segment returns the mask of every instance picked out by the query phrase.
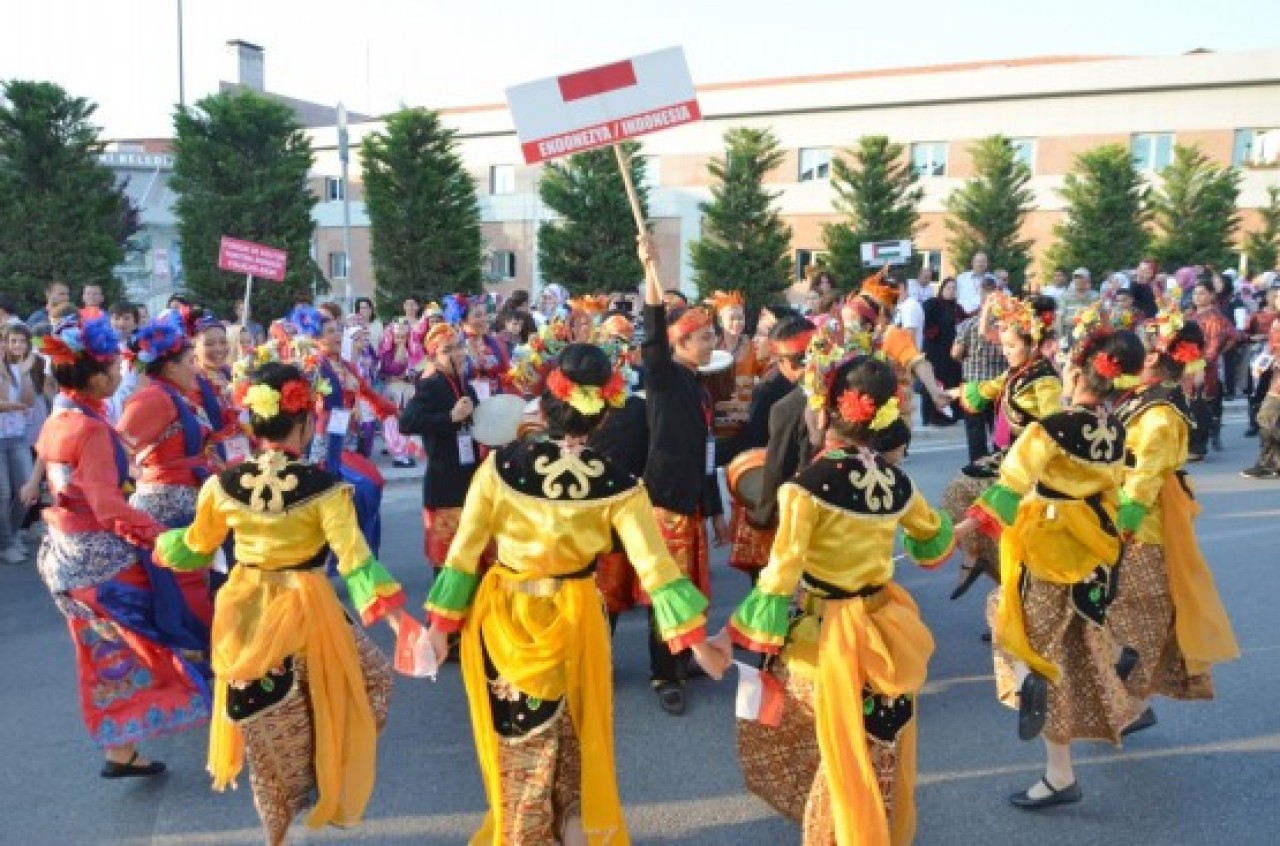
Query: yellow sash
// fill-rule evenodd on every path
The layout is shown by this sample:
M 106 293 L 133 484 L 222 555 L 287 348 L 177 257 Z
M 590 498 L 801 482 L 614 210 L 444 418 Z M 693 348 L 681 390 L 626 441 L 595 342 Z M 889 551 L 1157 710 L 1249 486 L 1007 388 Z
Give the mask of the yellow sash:
M 880 594 L 867 599 L 826 601 L 821 627 L 817 684 L 815 690 L 815 716 L 819 746 L 828 781 L 838 846 L 892 846 L 912 843 L 915 827 L 915 742 L 918 719 L 918 696 L 916 718 L 899 734 L 898 767 L 892 836 L 869 752 L 861 714 L 863 685 L 868 684 L 878 693 L 890 696 L 917 693 L 923 685 L 934 642 L 909 594 L 899 586 L 889 582 Z
M 592 578 L 564 580 L 553 596 L 543 597 L 504 589 L 502 580 L 520 577 L 495 567 L 486 574 L 478 588 L 462 639 L 462 662 L 476 747 L 490 808 L 479 831 L 470 840 L 472 846 L 502 846 L 502 804 L 497 736 L 494 731 L 480 637 L 498 674 L 526 695 L 550 701 L 565 696 L 581 751 L 582 824 L 590 845 L 628 846 L 629 842 L 617 789 L 614 756 L 610 640 L 600 598 Z
M 376 766 L 376 729 L 351 628 L 333 591 L 321 571 L 267 571 L 251 566 L 234 567 L 227 583 L 219 591 L 212 635 L 212 664 L 216 675 L 208 763 L 217 791 L 233 783 L 243 765 L 243 739 L 239 727 L 226 716 L 228 682 L 258 680 L 291 655 L 302 654 L 306 661 L 315 743 L 315 771 L 319 799 L 305 820 L 310 827 L 358 824 L 373 790 Z
M 1120 553 L 1120 539 L 1104 530 L 1092 508 L 1082 500 L 1050 499 L 1030 495 L 1020 503 L 1014 524 L 1003 532 L 1000 544 L 1001 573 L 1000 600 L 997 610 L 995 636 L 998 644 L 1027 665 L 1033 671 L 1056 683 L 1062 674 L 1060 668 L 1036 652 L 1028 641 L 1020 586 L 1023 566 L 1038 580 L 1065 585 L 1075 584 L 1085 579 L 1098 565 L 1113 566 Z M 1114 495 L 1105 501 L 1106 510 L 1114 518 L 1115 510 Z
M 1212 664 L 1240 658 L 1239 648 L 1212 573 L 1203 556 L 1196 539 L 1192 521 L 1200 512 L 1201 506 L 1188 495 L 1176 474 L 1171 474 L 1161 488 L 1160 499 L 1163 523 L 1163 546 L 1170 593 L 1174 608 L 1176 640 L 1191 674 L 1204 674 Z

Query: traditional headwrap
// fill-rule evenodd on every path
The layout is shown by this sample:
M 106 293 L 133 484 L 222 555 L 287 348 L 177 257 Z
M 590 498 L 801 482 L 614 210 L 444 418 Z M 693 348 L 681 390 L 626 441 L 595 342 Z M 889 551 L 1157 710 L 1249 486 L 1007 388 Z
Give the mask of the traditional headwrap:
M 728 308 L 745 308 L 745 301 L 741 292 L 737 291 L 727 292 L 716 290 L 710 296 L 707 300 L 717 314 L 721 311 Z
M 510 358 L 508 376 L 511 382 L 518 390 L 527 395 L 540 393 L 543 379 L 563 349 L 570 343 L 571 337 L 570 327 L 562 318 L 556 317 L 547 322 L 538 332 L 530 337 L 527 343 L 515 347 Z
M 605 295 L 585 295 L 568 300 L 568 305 L 573 310 L 596 316 L 605 313 L 609 307 L 609 298 Z
M 671 343 L 675 343 L 693 333 L 699 330 L 712 325 L 712 319 L 710 313 L 704 308 L 696 306 L 672 312 L 675 318 L 668 327 L 668 338 Z
M 1103 315 L 1101 300 L 1097 300 L 1080 311 L 1073 320 L 1072 336 L 1077 340 L 1081 340 L 1101 328 L 1110 324 Z
M 811 335 L 806 352 L 806 359 L 801 382 L 811 408 L 818 412 L 825 408 L 830 378 L 835 368 L 851 354 L 849 347 L 842 343 L 838 343 L 829 321 L 823 321 Z
M 41 352 L 55 364 L 74 364 L 78 359 L 86 357 L 101 362 L 106 362 L 120 355 L 120 342 L 107 317 L 94 318 L 83 322 L 78 314 L 74 313 L 57 320 L 51 333 L 40 338 Z
M 1142 327 L 1145 332 L 1154 337 L 1155 347 L 1158 351 L 1166 353 L 1176 361 L 1192 372 L 1204 366 L 1202 345 L 1189 340 L 1176 338 L 1187 322 L 1180 306 L 1181 290 L 1177 284 L 1171 284 L 1168 289 L 1155 318 L 1146 322 Z
M 489 302 L 488 297 L 482 294 L 473 297 L 463 294 L 454 294 L 444 298 L 443 315 L 447 323 L 457 325 L 464 322 L 471 308 L 481 306 L 488 308 Z
M 796 355 L 805 353 L 816 330 L 808 329 L 788 338 L 782 339 L 770 339 L 770 344 L 775 354 L 780 355 Z
M 896 306 L 901 296 L 902 291 L 900 286 L 891 285 L 886 282 L 889 265 L 885 264 L 877 272 L 862 282 L 858 293 L 865 297 L 869 297 L 880 305 L 885 310 L 892 311 Z
M 456 341 L 460 339 L 459 331 L 448 323 L 442 323 L 429 328 L 423 340 L 424 351 L 429 355 L 434 356 L 442 344 Z
M 596 331 L 597 338 L 603 341 L 621 338 L 630 343 L 634 337 L 634 326 L 631 320 L 621 314 L 615 314 L 605 319 L 599 326 Z

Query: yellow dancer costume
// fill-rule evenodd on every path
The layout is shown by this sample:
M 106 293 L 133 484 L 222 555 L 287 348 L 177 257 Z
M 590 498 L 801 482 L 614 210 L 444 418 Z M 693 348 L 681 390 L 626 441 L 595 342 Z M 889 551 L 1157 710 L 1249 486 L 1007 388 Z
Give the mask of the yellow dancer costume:
M 389 663 L 350 622 L 325 575 L 325 563 L 332 550 L 352 600 L 367 626 L 404 602 L 401 589 L 371 553 L 358 526 L 350 487 L 323 469 L 276 450 L 268 451 L 207 481 L 200 491 L 192 526 L 164 533 L 156 544 L 157 561 L 182 572 L 207 566 L 229 532 L 234 532 L 236 566 L 217 597 L 212 635 L 213 667 L 216 677 L 208 764 L 218 791 L 235 782 L 247 750 L 255 799 L 271 844 L 283 842 L 288 826 L 314 789 L 319 798 L 306 820 L 309 827 L 358 824 L 374 786 L 377 733 L 385 717 L 391 684 Z
M 747 722 L 740 723 L 740 745 L 749 786 L 785 814 L 803 817 L 805 845 L 876 846 L 911 843 L 915 832 L 916 693 L 923 684 L 934 642 L 908 592 L 892 582 L 894 538 L 901 524 L 906 551 L 925 567 L 936 566 L 951 553 L 954 542 L 950 517 L 932 509 L 905 474 L 868 451 L 829 450 L 778 491 L 780 522 L 768 564 L 754 589 L 733 616 L 729 629 L 736 645 L 764 653 L 781 653 L 782 666 L 773 672 L 786 678 L 788 697 L 781 726 L 776 731 Z M 785 772 L 758 775 L 749 770 L 758 745 L 784 746 L 771 757 Z M 797 729 L 802 721 L 816 736 L 820 762 L 809 760 L 813 747 Z M 803 616 L 792 623 L 790 609 L 797 586 L 801 587 Z M 797 787 L 808 790 L 802 812 L 793 795 Z
M 1187 457 L 1192 416 L 1180 386 L 1170 383 L 1142 386 L 1117 407 L 1117 415 L 1126 425 L 1126 470 L 1118 521 L 1121 531 L 1133 533 L 1124 558 L 1123 588 L 1107 619 L 1119 642 L 1138 651 L 1138 661 L 1125 681 L 1130 691 L 1141 699 L 1157 694 L 1180 699 L 1213 699 L 1211 664 L 1239 658 L 1239 649 L 1211 572 L 1196 541 L 1192 520 L 1201 510 L 1191 494 L 1189 478 L 1180 470 Z
M 553 441 L 514 443 L 488 456 L 474 477 L 455 541 L 426 603 L 435 627 L 463 631 L 462 660 L 478 756 L 490 810 L 471 844 L 514 846 L 559 842 L 566 821 L 579 813 L 590 844 L 629 844 L 616 785 L 613 746 L 613 718 L 608 625 L 592 574 L 595 556 L 612 548 L 611 530 L 615 531 L 652 602 L 662 634 L 674 652 L 705 639 L 705 599 L 683 575 L 666 550 L 653 519 L 653 509 L 644 485 L 588 448 L 574 454 Z M 496 540 L 498 562 L 482 578 L 477 575 L 477 562 L 490 539 Z
M 1118 647 L 1105 626 L 1107 608 L 1115 594 L 1122 542 L 1115 523 L 1123 471 L 1124 426 L 1115 418 L 1099 410 L 1076 406 L 1029 425 L 1001 462 L 999 481 L 987 490 L 971 511 L 982 531 L 1001 538 L 1001 592 L 994 635 L 996 644 L 1050 682 L 1045 737 L 1059 744 L 1075 739 L 1119 740 L 1119 731 L 1137 715 L 1139 705 L 1127 694 L 1114 669 Z M 1013 704 L 1013 669 L 996 668 L 1001 700 Z

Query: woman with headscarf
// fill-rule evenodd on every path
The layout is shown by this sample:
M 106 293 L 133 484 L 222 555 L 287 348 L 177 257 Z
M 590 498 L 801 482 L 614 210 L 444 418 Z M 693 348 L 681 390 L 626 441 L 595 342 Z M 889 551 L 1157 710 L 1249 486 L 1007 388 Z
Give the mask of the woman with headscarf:
M 941 385 L 947 389 L 957 388 L 962 382 L 962 365 L 952 357 L 951 350 L 956 338 L 958 324 L 963 320 L 964 312 L 957 300 L 957 287 L 954 277 L 946 277 L 939 283 L 937 296 L 931 297 L 924 302 L 923 351 Z M 952 405 L 954 415 L 950 417 L 926 402 L 922 409 L 924 423 L 945 426 L 957 423 L 961 420 L 958 406 Z
M 567 289 L 556 283 L 548 283 L 543 288 L 539 296 L 537 307 L 532 314 L 539 328 L 561 313 L 569 299 L 569 293 Z
M 424 358 L 421 346 L 412 344 L 410 324 L 404 319 L 396 319 L 390 323 L 382 337 L 382 343 L 378 353 L 377 368 L 382 384 L 383 393 L 401 412 L 414 394 L 415 386 Z M 414 447 L 399 431 L 397 422 L 395 433 L 398 437 L 387 437 L 387 447 L 393 459 L 394 466 L 402 468 L 412 468 L 417 464 L 410 454 Z

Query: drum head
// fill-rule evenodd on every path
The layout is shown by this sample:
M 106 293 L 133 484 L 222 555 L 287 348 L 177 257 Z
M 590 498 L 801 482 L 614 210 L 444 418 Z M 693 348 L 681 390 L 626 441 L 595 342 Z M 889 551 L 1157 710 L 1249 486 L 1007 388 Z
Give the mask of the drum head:
M 761 447 L 743 452 L 733 459 L 726 468 L 726 479 L 731 496 L 741 505 L 748 508 L 754 508 L 760 503 L 763 493 L 763 472 L 766 450 Z
M 699 372 L 704 373 L 717 373 L 732 368 L 734 364 L 733 354 L 725 350 L 713 350 L 709 363 L 698 368 Z
M 499 394 L 486 399 L 477 405 L 472 415 L 472 436 L 478 443 L 491 447 L 501 447 L 516 440 L 521 422 L 524 420 L 526 403 L 521 397 L 510 394 Z

